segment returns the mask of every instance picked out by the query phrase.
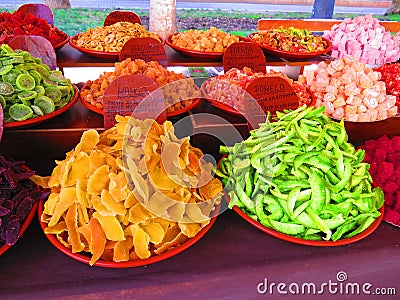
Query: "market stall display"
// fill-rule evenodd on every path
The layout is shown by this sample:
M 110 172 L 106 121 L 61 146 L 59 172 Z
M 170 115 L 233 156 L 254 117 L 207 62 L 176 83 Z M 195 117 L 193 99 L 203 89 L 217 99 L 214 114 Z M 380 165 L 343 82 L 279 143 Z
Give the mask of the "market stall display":
M 317 108 L 302 106 L 297 109 L 278 114 L 273 123 L 270 118 L 257 129 L 251 131 L 249 138 L 231 147 L 221 146 L 220 153 L 228 155 L 220 161 L 218 174 L 222 179 L 229 201 L 229 208 L 236 206 L 252 219 L 271 229 L 286 235 L 288 240 L 297 243 L 309 243 L 317 246 L 332 245 L 343 239 L 346 244 L 346 239 L 362 234 L 381 214 L 380 210 L 384 201 L 382 189 L 372 187 L 372 179 L 368 172 L 369 165 L 363 162 L 364 152 L 360 150 L 356 151 L 353 145 L 348 143 L 343 121 L 339 123 L 333 121 L 323 115 L 324 107 Z M 304 242 L 304 240 L 321 241 L 313 243 Z
M 44 195 L 44 191 L 31 181 L 29 177 L 35 173 L 24 165 L 23 161 L 16 161 L 0 156 L 0 170 L 1 168 L 0 183 L 1 194 L 0 203 L 0 256 L 17 242 L 25 231 L 36 214 L 38 202 Z
M 288 58 L 312 58 L 329 52 L 332 46 L 330 41 L 325 38 L 313 34 L 306 29 L 301 29 L 294 27 L 287 27 L 280 26 L 280 27 L 256 32 L 249 34 L 248 37 L 251 41 L 261 47 L 266 53 Z
M 97 79 L 93 81 L 89 80 L 81 90 L 81 99 L 85 106 L 98 113 L 103 113 L 103 98 L 104 92 L 110 83 L 119 76 L 126 75 L 143 74 L 153 79 L 162 89 L 164 96 L 167 116 L 174 116 L 185 112 L 197 106 L 201 100 L 200 97 L 200 90 L 191 78 L 187 78 L 182 74 L 170 71 L 155 61 L 146 62 L 140 59 L 132 60 L 129 58 L 123 61 L 115 63 L 115 68 L 113 72 L 105 72 Z M 178 103 L 177 99 L 181 100 Z
M 211 102 L 211 104 L 225 111 L 235 115 L 241 115 L 245 113 L 244 100 L 245 92 L 248 86 L 254 79 L 262 77 L 271 77 L 278 76 L 283 78 L 290 83 L 299 99 L 299 105 L 309 105 L 313 103 L 312 95 L 309 93 L 304 85 L 291 79 L 282 72 L 271 70 L 267 72 L 253 72 L 250 68 L 246 67 L 240 70 L 233 68 L 221 75 L 215 76 L 205 81 L 202 85 L 202 92 L 205 99 Z
M 385 82 L 381 80 L 381 73 L 374 71 L 363 62 L 359 61 L 357 58 L 348 56 L 328 63 L 324 62 L 320 62 L 315 70 L 305 70 L 303 74 L 299 76 L 299 82 L 305 83 L 316 98 L 315 106 L 325 106 L 327 115 L 338 120 L 344 119 L 353 122 L 372 122 L 386 119 L 397 114 L 396 96 L 386 95 L 386 89 Z
M 365 156 L 364 161 L 370 164 L 369 171 L 376 185 L 381 187 L 384 193 L 385 199 L 385 209 L 384 220 L 395 225 L 400 226 L 400 192 L 399 188 L 400 174 L 400 136 L 394 136 L 390 138 L 384 135 L 375 140 L 368 140 L 360 147 L 365 150 Z
M 238 36 L 220 30 L 215 27 L 212 27 L 206 30 L 191 29 L 187 31 L 172 34 L 165 39 L 165 43 L 176 51 L 184 55 L 200 59 L 214 59 L 218 60 L 222 59 L 224 52 L 232 43 L 239 42 L 245 39 Z
M 159 36 L 154 33 L 147 31 L 145 27 L 138 23 L 122 22 L 118 22 L 108 26 L 99 26 L 95 28 L 90 28 L 85 32 L 73 36 L 70 40 L 70 45 L 74 48 L 86 54 L 94 57 L 110 59 L 118 59 L 122 48 L 129 39 L 136 38 L 151 37 L 162 43 L 164 42 Z
M 0 44 L 7 43 L 12 40 L 14 36 L 21 35 L 37 35 L 42 36 L 49 40 L 55 49 L 59 49 L 69 41 L 69 36 L 63 32 L 53 25 L 49 25 L 47 21 L 33 15 L 29 13 L 22 13 L 17 11 L 13 13 L 5 12 L 0 13 Z
M 20 50 L 14 50 L 6 44 L 2 44 L 0 51 L 0 57 L 2 64 L 0 71 L 1 78 L 0 83 L 0 102 L 3 106 L 5 127 L 10 127 L 30 125 L 49 119 L 59 114 L 65 110 L 68 104 L 77 100 L 78 94 L 71 81 L 63 76 L 61 72 L 49 69 L 48 65 L 42 64 L 40 59 L 31 56 L 29 52 Z
M 353 282 L 373 282 L 376 286 L 384 281 L 386 286 L 398 284 L 387 275 L 398 270 L 397 248 L 399 240 L 396 227 L 381 222 L 383 215 L 393 217 L 392 223 L 398 220 L 396 201 L 389 208 L 385 194 L 385 207 L 378 204 L 383 201 L 382 195 L 365 172 L 367 165 L 360 161 L 363 151 L 355 151 L 350 143 L 357 144 L 368 136 L 386 132 L 397 135 L 398 116 L 394 116 L 384 122 L 354 125 L 347 120 L 335 123 L 319 113 L 324 109 L 300 108 L 308 111 L 276 113 L 294 130 L 273 129 L 283 136 L 278 140 L 267 132 L 260 132 L 258 145 L 253 137 L 243 142 L 248 149 L 263 148 L 263 163 L 272 158 L 267 152 L 278 149 L 281 153 L 279 169 L 272 169 L 278 173 L 272 189 L 279 204 L 273 205 L 270 197 L 251 214 L 247 209 L 235 205 L 235 198 L 225 195 L 236 214 L 229 211 L 218 217 L 213 217 L 220 208 L 216 205 L 208 224 L 197 227 L 193 237 L 184 236 L 181 226 L 172 226 L 174 235 L 158 252 L 160 236 L 149 229 L 158 229 L 166 223 L 147 223 L 152 217 L 123 231 L 125 241 L 110 241 L 106 236 L 121 232 L 119 226 L 135 215 L 130 211 L 124 218 L 115 211 L 129 200 L 111 202 L 112 195 L 128 193 L 121 174 L 124 166 L 116 157 L 123 138 L 125 120 L 121 117 L 116 127 L 104 133 L 94 133 L 93 128 L 102 132 L 103 124 L 101 101 L 90 102 L 91 97 L 98 99 L 113 77 L 126 72 L 130 75 L 136 67 L 128 64 L 112 72 L 103 73 L 98 81 L 88 82 L 83 91 L 89 101 L 74 104 L 71 111 L 48 123 L 25 130 L 6 130 L 1 147 L 4 152 L 14 151 L 23 158 L 29 158 L 40 170 L 53 169 L 51 180 L 60 182 L 52 188 L 54 194 L 38 206 L 41 228 L 33 223 L 14 249 L 2 257 L 2 267 L 11 272 L 3 277 L 2 293 L 7 297 L 48 297 L 57 292 L 59 297 L 84 296 L 89 294 L 104 297 L 120 292 L 127 297 L 148 297 L 151 282 L 161 295 L 173 298 L 178 294 L 182 297 L 191 297 L 193 291 L 217 298 L 229 288 L 246 298 L 257 297 L 255 284 L 264 278 L 276 281 L 291 278 L 292 282 L 319 282 L 322 273 L 328 276 L 343 267 Z M 59 67 L 111 66 L 115 60 L 107 60 L 108 53 L 101 52 L 96 60 L 67 46 L 57 54 Z M 186 49 L 186 58 L 167 47 L 168 66 L 220 66 L 220 61 L 214 61 L 204 52 L 194 54 Z M 219 147 L 220 143 L 201 134 L 211 128 L 226 138 L 226 129 L 207 122 L 211 117 L 197 127 L 198 136 L 193 137 L 196 146 L 217 158 L 221 155 L 211 147 Z M 205 112 L 226 119 L 230 126 L 244 135 L 249 134 L 243 118 L 225 114 L 216 108 L 219 101 L 212 101 L 213 107 L 205 101 L 188 115 Z M 303 67 L 329 58 L 324 55 L 310 59 L 282 59 L 278 55 L 267 61 L 268 66 Z M 234 189 L 243 188 L 242 195 L 260 188 L 262 179 L 269 185 L 269 176 L 256 175 L 254 168 Z M 180 79 L 164 91 L 172 97 L 181 96 L 179 91 L 190 92 L 198 96 L 198 88 L 188 89 L 193 84 L 187 79 Z M 324 215 L 315 213 L 317 193 L 324 193 L 317 185 L 321 178 L 331 184 L 325 191 L 325 198 L 332 201 L 323 208 Z M 220 162 L 221 172 L 227 177 L 230 165 L 237 167 L 236 172 L 247 166 L 248 161 L 239 157 L 230 161 L 226 155 Z M 283 211 L 285 217 L 269 222 L 276 227 L 266 227 L 256 215 L 264 217 L 270 213 L 266 206 Z M 159 82 L 166 73 L 153 64 L 139 70 Z M 57 200 L 68 200 L 74 188 L 79 200 L 61 212 L 65 208 L 49 205 Z M 97 266 L 117 268 L 144 266 L 127 270 L 109 271 L 92 269 L 61 254 L 58 250 L 78 261 Z M 83 197 L 104 178 L 110 182 L 96 197 Z M 306 87 L 298 84 L 300 99 L 308 103 L 312 85 Z M 198 99 L 190 104 L 174 108 L 168 115 L 179 114 L 196 106 Z M 232 75 L 239 87 L 248 85 L 241 71 Z M 295 175 L 296 185 L 281 178 L 290 168 Z M 287 223 L 291 213 L 297 215 L 306 225 Z M 81 176 L 80 172 L 93 176 L 68 186 L 71 179 Z M 349 176 L 349 162 L 353 169 L 350 181 L 339 193 L 335 193 Z M 188 156 L 189 166 L 201 156 L 201 151 L 190 147 L 197 159 Z M 352 128 L 353 139 L 346 140 L 343 127 Z M 86 224 L 82 220 L 94 212 L 94 206 L 100 210 Z M 98 136 L 98 143 L 92 147 L 90 155 L 85 149 L 91 147 L 93 136 Z M 144 164 L 130 164 L 131 170 L 140 171 Z M 253 158 L 250 162 L 263 171 L 268 171 Z M 313 177 L 309 187 L 303 187 L 306 176 Z M 304 226 L 304 235 L 289 235 Z M 381 89 L 381 82 L 374 79 L 373 84 Z M 390 95 L 388 83 L 380 73 L 386 84 L 386 92 Z M 323 71 L 315 73 L 318 78 L 325 75 Z M 364 127 L 368 134 L 354 129 Z M 152 143 L 147 148 L 148 152 L 155 149 Z M 155 162 L 155 156 L 143 154 Z M 180 173 L 174 179 L 187 178 Z M 46 276 L 36 276 L 41 269 Z M 364 69 L 365 75 L 376 72 Z M 156 172 L 155 178 L 166 178 Z M 167 134 L 162 138 L 168 141 L 171 136 Z M 138 135 L 135 125 L 131 133 Z M 294 199 L 298 195 L 309 200 Z M 57 198 L 58 188 L 64 191 Z M 259 230 L 268 233 L 273 237 L 263 235 Z M 49 225 L 59 216 L 58 223 Z M 324 247 L 304 247 L 297 244 Z M 76 252 L 83 245 L 85 251 Z M 140 217 L 146 214 L 138 209 Z M 356 243 L 343 247 L 330 247 Z M 275 146 L 267 144 L 272 139 Z M 58 161 L 53 171 L 54 159 Z M 168 150 L 176 150 L 176 144 Z M 51 274 L 44 271 L 53 268 Z M 170 209 L 169 214 L 179 210 Z M 59 160 L 68 151 L 65 159 Z M 53 215 L 48 214 L 53 207 Z
M 58 241 L 75 253 L 86 252 L 89 257 L 86 261 L 91 265 L 100 265 L 112 267 L 136 266 L 158 261 L 154 259 L 142 262 L 138 261 L 162 254 L 182 245 L 182 250 L 186 249 L 185 243 L 204 230 L 208 230 L 207 226 L 222 197 L 222 186 L 220 181 L 212 177 L 211 165 L 200 160 L 203 155 L 201 150 L 190 145 L 188 138 L 177 139 L 172 123 L 167 121 L 160 125 L 152 119 L 139 120 L 128 117 L 116 116 L 117 125 L 99 135 L 94 129 L 84 132 L 78 145 L 68 153 L 63 161 L 58 161 L 51 175 L 46 177 L 32 176 L 31 179 L 38 184 L 51 190 L 51 194 L 45 203 L 40 219 L 45 224 L 43 232 L 57 236 Z M 119 262 L 135 261 L 121 266 Z M 168 253 L 160 257 L 159 260 L 169 257 Z M 107 261 L 115 262 L 107 265 Z
M 386 30 L 384 26 L 380 25 L 379 21 L 371 15 L 366 15 L 353 18 L 347 18 L 339 24 L 333 25 L 331 29 L 324 32 L 323 37 L 330 40 L 332 43 L 332 47 L 331 56 L 335 58 L 342 58 L 349 55 L 359 58 L 360 61 L 369 64 L 382 64 L 390 62 L 396 62 L 400 56 L 400 45 L 397 37 L 391 35 L 391 32 Z

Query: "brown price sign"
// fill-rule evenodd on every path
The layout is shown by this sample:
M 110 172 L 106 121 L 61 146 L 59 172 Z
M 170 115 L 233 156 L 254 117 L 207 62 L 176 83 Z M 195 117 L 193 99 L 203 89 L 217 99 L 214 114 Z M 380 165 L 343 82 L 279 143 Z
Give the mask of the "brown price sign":
M 159 123 L 163 123 L 166 119 L 165 106 L 163 94 L 156 82 L 153 79 L 141 74 L 135 75 L 124 75 L 119 77 L 112 81 L 105 91 L 103 98 L 104 120 L 104 126 L 106 130 L 115 124 L 115 116 L 118 114 L 124 116 L 131 116 L 138 119 L 144 119 L 149 118 L 157 120 Z
M 260 109 L 265 113 L 269 112 L 273 115 L 277 111 L 281 111 L 287 109 L 296 109 L 299 105 L 299 100 L 294 90 L 288 81 L 278 76 L 272 76 L 270 77 L 261 77 L 254 80 L 249 84 L 246 91 L 256 100 L 257 104 L 251 102 L 250 100 L 245 102 L 246 116 L 250 116 L 255 117 L 260 114 Z M 255 106 L 257 105 L 261 108 L 257 111 Z
M 126 22 L 142 24 L 141 23 L 140 17 L 133 12 L 129 11 L 113 11 L 109 14 L 108 14 L 104 21 L 104 26 L 108 26 L 114 24 L 118 22 Z
M 238 42 L 230 45 L 226 50 L 223 56 L 223 66 L 225 72 L 233 68 L 242 69 L 245 67 L 249 67 L 252 71 L 257 72 L 266 72 L 266 59 L 264 54 L 260 47 L 250 42 Z
M 164 46 L 157 40 L 153 38 L 147 37 L 143 38 L 133 38 L 127 41 L 122 48 L 120 53 L 119 60 L 122 61 L 128 58 L 135 59 L 141 59 L 147 62 L 150 61 L 158 61 L 162 65 L 167 66 L 167 58 Z
M 49 40 L 41 36 L 27 35 L 17 35 L 9 42 L 9 46 L 14 49 L 19 49 L 27 51 L 34 57 L 42 59 L 43 64 L 46 64 L 51 70 L 55 70 L 57 67 L 57 62 L 55 50 Z

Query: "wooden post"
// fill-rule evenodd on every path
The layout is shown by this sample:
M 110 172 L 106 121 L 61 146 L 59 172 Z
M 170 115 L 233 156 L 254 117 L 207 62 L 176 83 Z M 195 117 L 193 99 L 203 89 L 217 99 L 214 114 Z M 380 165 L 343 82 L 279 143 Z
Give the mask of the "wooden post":
M 52 9 L 54 8 L 61 9 L 66 9 L 71 8 L 71 5 L 69 0 L 45 0 L 44 3 Z
M 315 0 L 313 6 L 311 18 L 316 19 L 332 19 L 335 4 L 335 0 Z

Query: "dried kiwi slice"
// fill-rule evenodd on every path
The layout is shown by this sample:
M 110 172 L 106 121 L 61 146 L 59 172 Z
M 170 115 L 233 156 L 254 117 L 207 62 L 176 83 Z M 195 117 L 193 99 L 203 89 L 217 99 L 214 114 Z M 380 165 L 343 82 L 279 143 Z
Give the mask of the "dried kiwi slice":
M 6 74 L 2 75 L 2 81 L 7 82 L 11 84 L 15 84 L 16 83 L 16 79 L 22 72 L 18 70 L 14 69 L 12 69 Z
M 60 99 L 61 101 L 62 93 L 58 87 L 56 86 L 47 86 L 45 89 L 45 95 L 53 100 L 53 102 L 58 102 Z
M 35 70 L 30 70 L 28 71 L 31 76 L 34 77 L 36 85 L 36 86 L 40 85 L 42 78 L 41 74 Z
M 39 107 L 35 105 L 31 105 L 30 107 L 32 108 L 33 112 L 39 116 L 43 116 L 44 114 L 40 107 Z
M 70 96 L 69 95 L 71 90 L 70 90 L 69 86 L 65 86 L 61 85 L 59 86 L 58 87 L 58 88 L 61 92 L 62 98 Z
M 33 90 L 29 91 L 23 91 L 19 93 L 18 93 L 17 97 L 21 100 L 30 100 L 36 97 L 37 96 L 37 92 Z
M 7 65 L 16 64 L 20 64 L 24 63 L 24 60 L 23 56 L 10 56 L 13 57 L 7 60 L 2 61 L 2 63 L 4 66 Z
M 0 75 L 4 75 L 6 74 L 13 69 L 13 66 L 11 65 L 8 65 L 0 67 Z
M 16 79 L 16 87 L 22 90 L 30 90 L 34 89 L 35 85 L 35 78 L 28 74 L 23 73 L 25 74 L 20 74 Z
M 11 118 L 16 121 L 21 121 L 26 120 L 32 117 L 33 115 L 33 111 L 28 105 L 18 103 L 11 106 L 8 111 Z
M 41 77 L 48 78 L 50 74 L 50 73 L 49 69 L 44 66 L 46 65 L 42 65 L 38 64 L 34 66 L 35 70 L 41 74 L 43 76 Z
M 55 87 L 53 86 L 57 86 L 57 83 L 49 79 L 45 78 L 43 80 L 43 85 L 46 87 L 51 86 Z
M 34 99 L 34 105 L 39 107 L 43 112 L 44 114 L 48 114 L 54 111 L 55 110 L 55 106 L 53 100 L 46 96 L 39 96 Z
M 51 71 L 49 76 L 48 79 L 57 83 L 64 85 L 66 85 L 70 83 L 70 80 L 64 77 L 61 72 L 57 71 Z
M 14 88 L 10 83 L 6 82 L 0 82 L 0 94 L 3 95 L 10 95 L 14 93 Z
M 45 95 L 45 88 L 43 86 L 37 85 L 34 90 L 35 91 L 37 92 L 37 95 Z

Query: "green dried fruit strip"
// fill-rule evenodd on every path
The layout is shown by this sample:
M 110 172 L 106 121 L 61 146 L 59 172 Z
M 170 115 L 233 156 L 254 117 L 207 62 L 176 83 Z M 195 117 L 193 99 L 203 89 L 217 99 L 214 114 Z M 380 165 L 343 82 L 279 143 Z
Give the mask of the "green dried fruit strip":
M 26 120 L 32 117 L 33 113 L 33 111 L 29 106 L 22 104 L 17 103 L 17 104 L 12 105 L 9 109 L 9 114 L 12 119 L 16 121 L 21 121 Z

